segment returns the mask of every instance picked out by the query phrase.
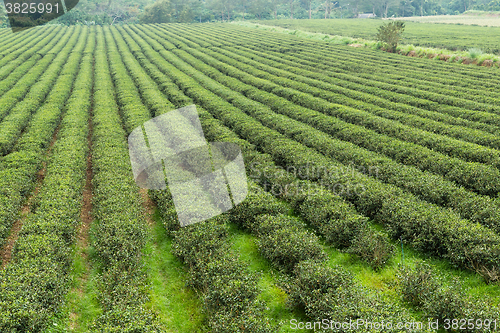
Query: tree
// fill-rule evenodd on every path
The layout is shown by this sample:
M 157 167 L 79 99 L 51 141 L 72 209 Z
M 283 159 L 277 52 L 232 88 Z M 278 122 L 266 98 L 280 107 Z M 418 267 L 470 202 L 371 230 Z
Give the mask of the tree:
M 293 19 L 294 8 L 294 4 L 295 0 L 287 0 L 288 5 L 289 3 L 290 9 L 290 18 Z
M 223 22 L 224 20 L 224 11 L 223 4 L 221 0 L 208 0 L 207 3 L 207 7 L 214 13 L 215 17 L 220 17 Z
M 325 11 L 324 19 L 330 18 L 330 15 L 332 10 L 338 3 L 337 1 L 333 2 L 330 0 L 326 0 L 324 4 L 323 4 Z
M 262 19 L 263 14 L 268 14 L 270 10 L 271 2 L 268 0 L 252 0 L 250 8 L 250 12 L 260 19 Z
M 284 1 L 286 0 L 271 0 L 270 3 L 271 4 L 274 17 L 274 19 L 277 19 L 277 16 L 278 6 L 286 2 Z
M 169 0 L 159 0 L 153 4 L 146 7 L 144 13 L 140 19 L 141 23 L 167 23 L 171 22 L 172 18 L 173 12 L 171 4 Z
M 192 8 L 191 8 L 193 16 L 194 17 L 199 19 L 200 24 L 202 20 L 203 11 L 204 13 L 205 3 L 201 0 L 194 0 L 190 3 L 192 3 Z
M 378 41 L 385 43 L 386 50 L 391 52 L 395 52 L 398 44 L 400 40 L 405 27 L 404 22 L 400 21 L 392 21 L 384 24 L 378 28 L 378 32 L 376 36 Z
M 396 4 L 396 1 L 394 0 L 382 0 L 380 4 L 381 4 L 383 15 L 383 17 L 387 18 L 388 14 L 388 11 L 390 7 Z
M 312 0 L 301 0 L 301 4 L 305 7 L 306 10 L 308 10 L 309 19 L 311 19 L 311 14 L 312 10 L 311 5 Z

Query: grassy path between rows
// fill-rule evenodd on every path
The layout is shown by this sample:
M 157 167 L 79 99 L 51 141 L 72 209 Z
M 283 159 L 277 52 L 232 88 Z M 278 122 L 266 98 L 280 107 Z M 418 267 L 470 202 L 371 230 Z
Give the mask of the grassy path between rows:
M 153 202 L 147 195 L 146 190 L 141 190 L 143 201 L 147 216 L 146 216 L 151 233 L 151 237 L 145 248 L 144 255 L 144 259 L 148 272 L 151 283 L 151 308 L 159 317 L 160 321 L 167 332 L 198 332 L 204 318 L 202 310 L 202 303 L 198 298 L 194 291 L 186 287 L 186 282 L 188 277 L 183 265 L 171 252 L 172 243 L 163 226 L 158 212 Z

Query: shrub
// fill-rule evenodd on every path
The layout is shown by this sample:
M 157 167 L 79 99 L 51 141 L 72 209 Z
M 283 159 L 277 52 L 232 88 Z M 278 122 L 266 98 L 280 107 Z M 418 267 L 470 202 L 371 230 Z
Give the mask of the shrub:
M 398 277 L 403 298 L 405 301 L 417 307 L 422 307 L 428 298 L 437 291 L 439 287 L 434 278 L 434 274 L 430 266 L 424 262 L 418 261 L 415 268 L 402 267 L 398 273 Z
M 443 286 L 443 278 L 436 274 L 434 268 L 422 261 L 418 261 L 414 268 L 403 267 L 398 271 L 399 287 L 402 294 L 403 300 L 420 309 L 427 317 L 437 319 L 442 323 L 444 319 L 463 318 L 472 318 L 486 320 L 484 319 L 498 318 L 500 309 L 497 307 L 493 306 L 484 300 L 478 300 L 466 295 L 464 289 L 457 280 L 453 280 L 451 285 Z
M 261 188 L 253 183 L 249 183 L 248 195 L 243 202 L 239 204 L 228 212 L 230 221 L 248 229 L 252 230 L 255 217 L 261 214 L 268 214 L 273 215 L 286 213 L 289 209 L 285 205 L 274 198 L 272 194 L 266 192 Z
M 347 252 L 355 254 L 360 257 L 360 259 L 368 263 L 373 269 L 378 270 L 382 268 L 389 260 L 394 252 L 395 247 L 390 242 L 386 234 L 377 231 L 373 231 L 366 227 L 353 241 L 351 246 L 347 250 Z
M 386 49 L 391 52 L 395 52 L 398 44 L 401 39 L 401 36 L 403 32 L 405 27 L 404 22 L 400 21 L 392 21 L 388 23 L 385 23 L 377 29 L 378 31 L 376 37 L 378 41 L 385 43 Z
M 205 307 L 209 314 L 224 310 L 224 311 L 238 316 L 248 308 L 252 306 L 259 292 L 259 288 L 257 284 L 258 278 L 257 274 L 247 272 L 243 263 L 231 256 L 223 255 L 221 257 L 208 263 L 207 265 L 203 264 L 196 268 L 194 273 L 204 276 L 202 290 L 205 294 L 203 298 Z
M 446 288 L 440 288 L 437 292 L 429 294 L 425 302 L 422 307 L 427 316 L 438 320 L 443 323 L 444 319 L 462 318 L 466 318 L 472 304 L 467 301 L 460 285 Z
M 339 266 L 335 266 L 334 268 L 326 267 L 310 261 L 304 261 L 297 265 L 294 272 L 295 278 L 291 285 L 290 302 L 303 308 L 308 316 L 314 320 L 326 318 L 337 321 L 342 322 L 350 318 L 355 319 L 361 317 L 362 299 L 362 295 L 360 291 L 356 289 L 353 278 L 346 270 Z
M 483 54 L 482 50 L 478 48 L 471 48 L 468 50 L 468 54 L 469 58 L 474 59 L 478 58 L 479 56 Z
M 316 235 L 306 230 L 304 225 L 300 220 L 283 215 L 274 216 L 264 215 L 257 219 L 256 224 L 259 224 L 260 238 L 258 243 L 260 252 L 277 267 L 287 272 L 291 272 L 296 264 L 304 260 L 315 260 L 320 261 L 326 259 L 327 255 L 323 252 Z

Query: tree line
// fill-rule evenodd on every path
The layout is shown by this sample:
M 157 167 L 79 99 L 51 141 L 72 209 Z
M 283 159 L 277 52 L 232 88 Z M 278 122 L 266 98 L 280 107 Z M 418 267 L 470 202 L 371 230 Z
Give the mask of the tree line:
M 459 14 L 469 10 L 500 11 L 500 0 L 158 0 L 156 3 L 146 8 L 143 20 L 150 21 L 154 18 L 154 11 L 158 10 L 164 13 L 168 13 L 169 22 L 202 22 L 242 20 L 281 19 L 294 19 L 347 18 L 356 17 L 361 13 L 373 13 L 378 17 L 394 17 L 440 15 L 445 14 Z
M 458 14 L 470 10 L 500 11 L 500 0 L 155 0 L 80 0 L 78 6 L 68 13 L 57 19 L 58 24 L 108 24 L 123 23 L 214 22 L 224 22 L 236 20 L 297 19 L 318 19 L 351 18 L 356 17 L 361 13 L 373 13 L 378 17 L 395 17 Z M 0 5 L 0 26 L 6 26 L 7 22 L 4 6 Z

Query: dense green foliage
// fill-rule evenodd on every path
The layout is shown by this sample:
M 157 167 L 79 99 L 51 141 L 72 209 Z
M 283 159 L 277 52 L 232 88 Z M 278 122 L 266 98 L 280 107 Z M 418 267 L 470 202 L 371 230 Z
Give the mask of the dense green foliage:
M 488 305 L 484 300 L 476 299 L 468 299 L 464 294 L 459 282 L 455 281 L 454 288 L 443 288 L 439 276 L 432 267 L 424 262 L 418 262 L 414 268 L 406 267 L 401 268 L 399 277 L 402 294 L 405 301 L 423 310 L 429 318 L 436 319 L 442 322 L 448 318 L 476 318 L 484 316 L 490 318 L 498 318 L 500 314 L 498 310 Z
M 399 263 L 396 246 L 454 267 L 459 274 L 471 275 L 489 292 L 498 294 L 500 271 L 500 137 L 500 115 L 497 71 L 485 68 L 469 68 L 307 40 L 229 25 L 120 25 L 116 27 L 52 27 L 31 29 L 14 36 L 0 30 L 0 56 L 0 246 L 14 233 L 17 237 L 10 261 L 0 269 L 0 327 L 3 332 L 35 331 L 60 332 L 60 318 L 74 316 L 64 311 L 70 287 L 75 244 L 81 224 L 86 180 L 92 179 L 92 216 L 87 263 L 92 269 L 96 311 L 88 324 L 91 332 L 168 332 L 168 322 L 161 322 L 152 304 L 151 276 L 143 256 L 151 237 L 143 203 L 147 194 L 135 186 L 128 154 L 127 135 L 146 121 L 186 105 L 196 104 L 207 141 L 238 143 L 242 151 L 249 180 L 248 197 L 235 208 L 211 220 L 180 228 L 170 191 L 148 191 L 157 206 L 159 218 L 172 242 L 172 252 L 184 266 L 188 288 L 195 290 L 204 311 L 203 330 L 214 332 L 275 332 L 279 323 L 273 322 L 262 286 L 272 285 L 293 310 L 311 320 L 326 318 L 339 321 L 353 319 L 407 321 L 429 318 L 463 317 L 494 318 L 499 312 L 487 294 L 482 300 L 469 296 L 459 282 L 449 281 L 427 265 L 405 266 L 394 276 Z M 263 284 L 261 275 L 231 246 L 233 230 L 252 238 L 255 252 L 267 266 L 272 280 Z M 388 293 L 366 289 L 351 271 L 334 264 L 330 255 L 333 251 L 363 270 L 376 273 L 391 283 Z M 178 141 L 193 124 L 180 119 L 173 134 Z M 212 195 L 200 192 L 195 194 L 201 209 L 207 207 Z M 26 208 L 19 232 L 11 228 Z M 188 164 L 178 172 L 193 173 Z
M 3 332 L 40 331 L 52 324 L 55 315 L 68 289 L 68 272 L 72 257 L 71 248 L 75 238 L 81 207 L 80 197 L 83 188 L 86 165 L 88 124 L 91 97 L 93 53 L 83 53 L 86 43 L 95 43 L 95 34 L 89 33 L 88 29 L 80 29 L 81 38 L 75 38 L 55 57 L 59 62 L 57 67 L 63 74 L 56 79 L 55 86 L 34 117 L 28 132 L 37 131 L 42 141 L 36 142 L 32 149 L 45 140 L 47 145 L 56 128 L 58 122 L 62 122 L 52 152 L 47 162 L 47 173 L 31 214 L 24 223 L 13 250 L 11 263 L 4 269 L 0 271 L 0 283 L 3 287 L 0 292 L 0 327 Z M 24 171 L 29 175 L 37 167 L 28 165 Z M 28 136 L 22 138 L 24 147 L 29 149 L 31 142 L 23 140 Z M 42 156 L 36 156 L 39 164 Z M 36 154 L 40 150 L 34 149 L 32 153 Z M 19 165 L 20 171 L 26 166 Z M 63 107 L 65 112 L 61 115 Z
M 396 48 L 402 37 L 402 34 L 404 30 L 404 22 L 400 21 L 392 21 L 390 22 L 386 22 L 377 29 L 377 34 L 376 36 L 378 41 L 382 42 L 386 45 L 386 49 L 392 52 L 396 52 Z

